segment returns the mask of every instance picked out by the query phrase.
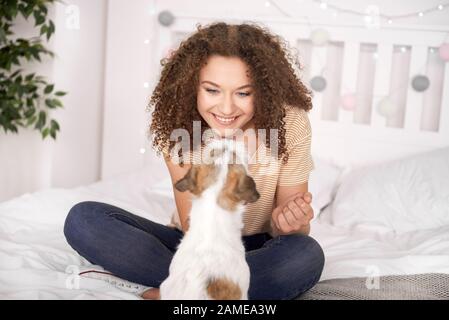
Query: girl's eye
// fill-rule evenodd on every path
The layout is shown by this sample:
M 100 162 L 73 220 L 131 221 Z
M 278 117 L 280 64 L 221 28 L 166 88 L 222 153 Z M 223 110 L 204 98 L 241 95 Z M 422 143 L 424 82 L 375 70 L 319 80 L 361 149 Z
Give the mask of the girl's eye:
M 205 88 L 207 89 L 205 89 L 208 93 L 215 94 L 219 93 L 219 91 L 215 89 Z M 238 92 L 237 94 L 242 97 L 246 97 L 250 95 L 252 93 L 248 92 Z
M 212 89 L 206 89 L 206 91 L 213 94 L 218 93 L 218 90 Z

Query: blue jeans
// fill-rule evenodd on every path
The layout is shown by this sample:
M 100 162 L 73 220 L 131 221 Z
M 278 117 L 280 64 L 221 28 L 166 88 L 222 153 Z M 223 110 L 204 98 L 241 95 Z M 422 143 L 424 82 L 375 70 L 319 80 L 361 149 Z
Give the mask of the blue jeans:
M 183 237 L 183 232 L 177 228 L 165 226 L 128 212 L 120 208 L 101 202 L 86 201 L 77 204 L 71 208 L 65 221 L 64 230 L 65 237 L 74 250 L 93 264 L 99 265 L 110 272 L 122 278 L 133 282 L 152 287 L 158 287 L 168 276 L 169 266 L 178 245 Z M 324 256 L 321 246 L 312 238 L 305 235 L 284 235 L 273 238 L 267 233 L 261 233 L 242 237 L 246 251 L 246 259 L 250 269 L 250 278 L 249 299 L 294 299 L 315 285 L 320 278 L 324 263 Z

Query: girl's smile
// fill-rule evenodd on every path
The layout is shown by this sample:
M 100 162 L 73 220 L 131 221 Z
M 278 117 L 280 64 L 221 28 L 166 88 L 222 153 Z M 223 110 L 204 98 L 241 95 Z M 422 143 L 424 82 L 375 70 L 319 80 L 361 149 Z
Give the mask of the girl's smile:
M 229 127 L 233 125 L 239 117 L 240 116 L 228 117 L 222 117 L 216 114 L 212 113 L 212 114 L 218 125 L 226 126 Z

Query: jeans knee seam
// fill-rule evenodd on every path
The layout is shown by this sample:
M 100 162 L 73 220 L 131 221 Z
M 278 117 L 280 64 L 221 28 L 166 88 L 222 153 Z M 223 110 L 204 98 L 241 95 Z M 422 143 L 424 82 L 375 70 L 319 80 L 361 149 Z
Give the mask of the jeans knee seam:
M 118 212 L 110 211 L 111 212 L 107 212 L 106 215 L 111 216 L 121 216 L 127 218 L 131 220 L 137 225 L 141 228 L 144 229 L 146 228 L 138 221 L 134 219 L 133 218 Z

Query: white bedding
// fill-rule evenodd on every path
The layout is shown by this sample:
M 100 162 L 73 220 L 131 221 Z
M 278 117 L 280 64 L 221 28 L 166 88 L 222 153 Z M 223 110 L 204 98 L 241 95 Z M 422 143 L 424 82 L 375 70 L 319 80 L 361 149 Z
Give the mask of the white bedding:
M 80 289 L 69 289 L 73 275 L 65 271 L 80 265 L 90 265 L 87 261 L 79 256 L 66 242 L 62 230 L 65 217 L 71 206 L 80 201 L 89 200 L 108 202 L 160 223 L 168 223 L 174 207 L 170 186 L 163 182 L 149 186 L 147 182 L 151 180 L 151 167 L 138 172 L 87 186 L 71 189 L 51 189 L 25 195 L 0 204 L 0 298 L 7 299 L 140 299 L 136 296 L 120 290 L 100 280 L 81 278 Z M 327 220 L 328 215 L 326 209 L 312 224 L 312 236 L 318 240 L 323 247 L 326 257 L 326 263 L 321 280 L 351 277 L 370 277 L 384 275 L 440 272 L 449 274 L 449 226 L 405 233 L 400 235 L 374 230 L 356 230 L 333 226 Z
M 63 224 L 69 209 L 77 202 L 88 200 L 102 201 L 113 204 L 160 223 L 167 223 L 169 219 L 166 213 L 173 210 L 171 196 L 166 187 L 163 191 L 158 185 L 149 186 L 145 183 L 152 180 L 150 168 L 132 174 L 82 187 L 71 189 L 50 189 L 22 196 L 0 204 L 0 299 L 138 299 L 139 297 L 120 290 L 100 280 L 81 278 L 79 284 L 80 289 L 70 289 L 73 285 L 73 271 L 76 266 L 90 265 L 88 261 L 78 255 L 67 243 L 63 234 Z

